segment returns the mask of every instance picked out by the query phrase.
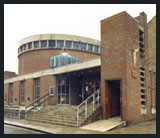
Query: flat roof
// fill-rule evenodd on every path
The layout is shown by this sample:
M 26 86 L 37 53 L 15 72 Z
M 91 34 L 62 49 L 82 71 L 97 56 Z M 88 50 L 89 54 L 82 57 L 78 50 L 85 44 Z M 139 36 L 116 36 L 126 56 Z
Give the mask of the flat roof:
M 66 34 L 37 34 L 39 35 L 35 35 L 27 37 L 21 40 L 18 45 L 19 47 L 24 44 L 27 43 L 34 41 L 45 40 L 68 40 L 77 41 L 89 43 L 100 46 L 100 41 L 98 40 L 86 37 L 74 35 Z
M 49 69 L 36 72 L 28 74 L 15 77 L 7 79 L 4 80 L 4 84 L 12 83 L 16 81 L 20 81 L 29 79 L 34 78 L 43 77 L 41 76 L 56 75 L 66 73 L 77 71 L 84 70 L 84 69 L 88 69 L 96 67 L 101 66 L 101 59 L 99 58 L 95 58 L 97 59 L 88 60 L 78 63 L 73 64 L 60 67 L 54 68 Z

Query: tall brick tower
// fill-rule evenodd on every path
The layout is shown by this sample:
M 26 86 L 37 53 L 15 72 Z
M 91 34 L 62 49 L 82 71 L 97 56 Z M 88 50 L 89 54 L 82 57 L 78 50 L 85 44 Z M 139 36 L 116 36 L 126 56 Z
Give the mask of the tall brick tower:
M 108 18 L 101 21 L 101 104 L 103 108 L 104 112 L 103 111 L 104 118 L 109 118 L 117 115 L 121 116 L 121 119 L 130 122 L 138 121 L 143 120 L 147 118 L 147 114 L 146 110 L 147 106 L 146 104 L 147 98 L 146 92 L 148 87 L 146 87 L 148 82 L 148 76 L 146 75 L 148 71 L 148 67 L 146 59 L 147 55 L 147 18 L 144 12 L 140 13 L 140 16 L 134 18 L 124 11 L 118 14 Z

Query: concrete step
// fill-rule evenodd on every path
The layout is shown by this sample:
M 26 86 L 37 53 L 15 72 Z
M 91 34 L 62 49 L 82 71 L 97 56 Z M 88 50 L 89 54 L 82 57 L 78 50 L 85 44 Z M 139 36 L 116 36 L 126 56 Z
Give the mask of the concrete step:
M 38 115 L 34 115 L 27 118 L 43 118 L 47 119 L 50 118 L 48 119 L 62 120 L 70 120 L 75 121 L 78 119 L 75 117 L 69 116 L 71 117 L 67 116 L 68 117 L 64 116 L 44 116 L 37 114 Z M 83 117 L 79 117 L 79 120 L 83 122 L 85 120 L 86 120 L 85 116 Z
M 47 116 L 51 117 L 54 116 L 52 117 L 58 116 L 62 117 L 60 116 L 64 117 L 62 116 L 71 117 L 76 117 L 78 115 L 76 114 L 66 114 L 62 113 L 64 114 L 56 113 L 52 113 L 48 114 L 42 113 L 35 113 L 37 116 L 37 114 L 43 116 Z M 83 113 L 79 116 L 85 116 L 85 113 Z M 88 114 L 90 115 L 94 112 L 90 112 Z
M 57 118 L 59 119 L 55 118 L 48 118 L 42 117 L 44 118 L 40 117 L 36 117 L 38 116 L 34 117 L 30 117 L 27 119 L 31 119 L 38 120 L 36 119 L 41 120 L 41 119 L 55 122 L 62 122 L 69 123 L 73 123 L 77 122 L 77 120 L 73 120 L 64 118 L 65 119 L 59 118 L 61 119 Z M 82 123 L 86 120 L 79 120 L 80 123 Z
M 72 123 L 74 122 L 62 122 L 58 121 L 60 122 L 56 121 L 53 121 L 41 119 L 42 120 L 38 119 L 32 119 L 28 118 L 27 120 L 32 121 L 40 122 L 54 124 L 62 125 L 71 126 L 75 126 L 76 128 L 77 124 L 76 122 Z M 81 125 L 80 122 L 79 125 Z
M 57 106 L 50 105 L 46 106 L 34 114 L 30 116 L 28 116 L 27 120 L 41 122 L 55 124 L 65 125 L 70 126 L 77 126 L 77 121 L 76 119 L 77 115 L 76 106 Z M 79 126 L 83 125 L 87 119 L 85 117 L 85 113 L 83 112 L 79 117 Z M 93 114 L 92 105 L 88 107 L 88 117 L 92 115 Z M 82 107 L 81 108 L 79 112 L 82 112 L 80 111 L 84 110 L 84 106 Z

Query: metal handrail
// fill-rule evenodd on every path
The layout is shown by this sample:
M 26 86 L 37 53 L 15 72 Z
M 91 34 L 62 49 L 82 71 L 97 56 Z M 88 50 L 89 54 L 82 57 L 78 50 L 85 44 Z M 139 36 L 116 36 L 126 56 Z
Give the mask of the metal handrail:
M 34 100 L 34 101 L 27 105 L 27 106 L 25 106 L 25 115 L 27 117 L 27 114 L 32 111 L 32 110 L 35 109 L 36 107 L 42 104 L 48 100 L 49 97 L 49 93 L 47 93 L 42 96 Z M 38 101 L 42 99 L 45 98 L 45 99 L 37 104 L 35 104 Z M 32 106 L 32 105 L 35 105 L 28 110 L 27 110 L 28 107 Z M 45 98 L 46 96 L 47 98 Z M 47 97 L 48 96 L 48 97 Z
M 85 100 L 80 104 L 76 107 L 77 113 L 77 126 L 79 126 L 79 118 L 81 114 L 81 113 L 85 112 L 85 116 L 87 119 L 88 115 L 88 104 L 87 104 L 89 99 L 93 98 L 92 104 L 94 105 L 92 107 L 94 108 L 92 108 L 94 112 L 95 110 L 95 104 L 98 100 L 98 108 L 99 106 L 100 101 L 99 103 L 100 95 L 100 90 L 99 89 L 97 90 Z M 79 112 L 81 107 L 83 106 L 81 105 L 84 105 L 85 103 L 85 108 L 80 112 Z M 96 99 L 95 97 L 97 93 L 98 97 Z
M 42 96 L 36 99 L 24 107 L 27 108 L 35 103 L 40 100 L 44 97 L 47 97 L 45 96 L 49 95 L 49 93 L 47 93 Z

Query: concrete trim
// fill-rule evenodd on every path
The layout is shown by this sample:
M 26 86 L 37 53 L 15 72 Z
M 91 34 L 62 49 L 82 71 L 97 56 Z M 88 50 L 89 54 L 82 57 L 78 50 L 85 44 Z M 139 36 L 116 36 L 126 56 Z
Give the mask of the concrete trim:
M 82 70 L 91 68 L 101 66 L 101 59 L 99 58 L 95 59 L 94 59 L 86 61 L 80 63 L 76 63 L 74 64 L 68 65 L 61 67 L 54 68 L 40 71 L 24 75 L 15 77 L 13 78 L 6 79 L 4 80 L 4 84 L 12 83 L 16 81 L 20 81 L 30 79 L 36 78 L 44 76 L 53 75 L 61 74 L 70 72 Z
M 24 44 L 27 43 L 34 41 L 47 40 L 68 40 L 75 41 L 79 41 L 87 43 L 95 44 L 96 45 L 100 45 L 100 41 L 98 40 L 86 37 L 73 35 L 65 34 L 37 34 L 39 35 L 35 35 L 27 37 L 21 40 L 18 45 L 19 45 L 19 47 Z

